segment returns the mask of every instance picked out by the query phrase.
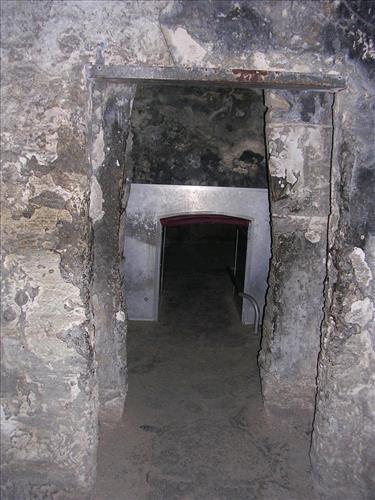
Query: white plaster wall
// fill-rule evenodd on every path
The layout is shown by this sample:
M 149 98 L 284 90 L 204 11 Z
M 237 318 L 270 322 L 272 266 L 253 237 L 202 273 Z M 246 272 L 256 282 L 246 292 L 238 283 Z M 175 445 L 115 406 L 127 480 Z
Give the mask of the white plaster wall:
M 127 307 L 129 320 L 158 320 L 158 305 L 161 239 L 161 218 L 175 215 L 200 213 L 219 214 L 244 218 L 252 221 L 249 226 L 245 283 L 245 291 L 256 297 L 262 313 L 264 305 L 270 256 L 270 235 L 268 193 L 266 189 L 170 185 L 132 184 L 127 209 L 125 228 L 124 255 L 124 269 Z M 246 324 L 252 324 L 254 320 L 254 313 L 251 305 L 244 300 L 242 320 Z

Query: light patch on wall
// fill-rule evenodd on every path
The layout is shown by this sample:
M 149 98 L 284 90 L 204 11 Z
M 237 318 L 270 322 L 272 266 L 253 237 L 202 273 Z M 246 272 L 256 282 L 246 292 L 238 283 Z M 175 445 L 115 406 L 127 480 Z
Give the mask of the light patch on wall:
M 118 420 L 122 417 L 124 405 L 123 407 L 123 401 L 122 397 L 116 397 L 112 399 L 103 403 L 103 405 L 101 409 L 106 416 L 106 421 L 109 422 L 118 422 Z
M 271 68 L 267 59 L 266 58 L 265 54 L 257 51 L 252 56 L 252 66 L 255 70 L 256 69 L 270 70 Z
M 118 311 L 116 314 L 116 320 L 120 322 L 124 322 L 125 320 L 125 313 L 122 311 Z
M 267 105 L 269 110 L 268 113 L 274 109 L 281 110 L 289 110 L 290 108 L 290 104 L 284 97 L 277 93 L 272 91 L 268 91 L 267 96 Z
M 350 256 L 355 276 L 359 286 L 368 286 L 373 277 L 371 270 L 365 260 L 365 255 L 364 251 L 360 248 L 356 247 L 351 253 Z
M 271 176 L 284 179 L 293 186 L 297 182 L 303 172 L 304 160 L 303 148 L 301 145 L 301 130 L 297 127 L 293 128 L 289 127 L 285 127 L 281 129 L 275 128 L 270 128 L 269 133 L 269 168 Z
M 26 115 L 19 117 L 18 130 L 28 130 L 28 138 L 23 147 L 23 155 L 30 160 L 34 157 L 40 165 L 44 165 L 48 164 L 56 160 L 58 156 L 59 132 L 65 128 L 69 128 L 70 113 L 62 107 L 55 107 L 44 109 L 38 106 L 30 106 Z M 16 146 L 13 141 L 18 138 L 18 134 L 10 134 L 5 137 L 9 149 Z M 37 122 L 38 126 L 34 126 Z
M 43 178 L 35 177 L 31 178 L 29 183 L 27 184 L 27 188 L 29 192 L 24 193 L 28 195 L 28 202 L 30 198 L 34 199 L 41 195 L 43 192 L 50 191 L 51 193 L 55 193 L 57 197 L 59 197 L 66 202 L 73 196 L 73 193 L 56 184 L 51 174 L 43 175 Z M 80 182 L 79 176 L 72 174 L 72 184 Z
M 77 398 L 81 391 L 79 387 L 78 380 L 78 376 L 74 377 L 70 377 L 68 380 L 68 382 L 70 390 L 70 402 L 72 402 Z
M 362 327 L 362 328 L 366 326 L 373 317 L 373 304 L 367 296 L 364 300 L 359 300 L 352 303 L 350 310 L 345 316 L 345 322 L 352 324 L 356 324 Z
M 91 182 L 90 205 L 89 214 L 93 224 L 102 219 L 104 215 L 103 206 L 103 196 L 101 187 L 95 176 L 92 176 Z
M 29 349 L 36 356 L 49 362 L 60 361 L 65 358 L 72 355 L 72 351 L 66 344 L 55 336 L 60 332 L 81 324 L 86 321 L 85 309 L 82 303 L 79 288 L 64 280 L 60 272 L 60 256 L 53 252 L 45 252 L 39 251 L 37 256 L 31 257 L 17 257 L 21 271 L 27 275 L 31 285 L 38 288 L 39 292 L 26 313 L 25 342 Z M 67 311 L 64 305 L 68 297 L 75 305 L 74 309 Z M 48 271 L 42 274 L 39 266 L 42 262 Z
M 10 436 L 14 433 L 13 432 L 17 430 L 17 426 L 18 424 L 15 418 L 11 417 L 7 419 L 6 413 L 5 415 L 3 404 L 2 406 L 1 404 L 0 409 L 1 432 L 4 436 Z
M 305 234 L 305 238 L 312 243 L 317 243 L 321 240 L 322 230 L 323 232 L 326 228 L 326 219 L 324 216 L 323 218 L 319 217 L 311 217 L 311 219 L 309 223 L 308 229 Z
M 96 172 L 100 166 L 101 166 L 104 161 L 105 157 L 104 146 L 104 141 L 103 130 L 102 127 L 96 136 L 93 142 L 92 149 L 92 154 L 91 158 L 93 171 Z
M 177 61 L 182 64 L 192 64 L 201 62 L 207 53 L 206 49 L 196 42 L 184 28 L 178 27 L 175 31 L 164 28 L 163 31 L 167 41 L 173 51 L 173 55 L 176 60 Z

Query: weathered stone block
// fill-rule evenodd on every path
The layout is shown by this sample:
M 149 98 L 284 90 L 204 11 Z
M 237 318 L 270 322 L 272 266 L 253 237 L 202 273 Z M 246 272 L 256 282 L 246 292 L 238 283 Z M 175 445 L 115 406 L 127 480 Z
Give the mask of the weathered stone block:
M 285 125 L 295 123 L 310 125 L 318 125 L 332 127 L 332 111 L 333 95 L 329 93 L 311 91 L 271 90 L 265 90 L 265 104 L 268 109 L 267 114 L 267 121 L 276 124 Z
M 374 473 L 375 425 L 375 331 L 374 314 L 375 238 L 374 215 L 374 173 L 375 141 L 368 138 L 374 135 L 374 117 L 375 95 L 373 85 L 370 91 L 362 96 L 355 86 L 337 95 L 335 102 L 335 138 L 333 154 L 333 181 L 332 214 L 330 218 L 328 271 L 326 290 L 325 318 L 322 324 L 322 340 L 318 368 L 316 410 L 311 452 L 311 457 L 323 498 L 333 498 L 373 500 L 375 491 Z
M 92 96 L 93 111 L 91 116 L 93 131 L 91 150 L 96 152 L 92 158 L 92 164 L 90 216 L 93 227 L 93 268 L 91 304 L 95 318 L 95 345 L 99 388 L 100 416 L 102 420 L 114 421 L 120 419 L 122 415 L 127 391 L 125 305 L 122 292 L 122 278 L 120 272 L 121 253 L 119 236 L 122 211 L 122 195 L 126 178 L 125 165 L 125 153 L 130 121 L 130 115 L 135 92 L 135 85 L 101 84 L 93 89 Z
M 329 214 L 330 164 L 332 133 L 331 128 L 321 127 L 311 127 L 297 124 L 274 126 L 266 117 L 266 133 L 268 149 L 269 182 L 271 194 L 271 213 L 277 215 L 325 216 Z
M 262 383 L 262 390 L 266 406 L 270 410 L 280 409 L 289 411 L 289 417 L 296 411 L 308 410 L 311 425 L 313 413 L 315 392 L 316 364 L 319 351 L 320 333 L 320 326 L 323 316 L 323 288 L 326 271 L 326 239 L 327 217 L 308 218 L 291 216 L 282 218 L 274 217 L 272 227 L 272 260 L 269 278 L 269 288 L 266 300 L 266 308 L 264 317 L 262 346 L 259 359 Z

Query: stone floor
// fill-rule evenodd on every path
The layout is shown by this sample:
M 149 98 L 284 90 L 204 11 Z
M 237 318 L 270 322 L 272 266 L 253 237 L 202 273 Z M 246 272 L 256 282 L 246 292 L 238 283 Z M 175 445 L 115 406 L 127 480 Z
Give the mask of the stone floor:
M 307 451 L 309 436 L 294 427 L 282 427 L 280 423 L 268 421 L 263 410 L 257 364 L 258 338 L 252 335 L 251 329 L 240 324 L 238 311 L 234 305 L 231 285 L 225 272 L 188 273 L 177 282 L 173 274 L 168 276 L 158 323 L 131 322 L 128 335 L 129 391 L 123 420 L 114 428 L 102 427 L 98 456 L 98 475 L 96 500 L 242 500 L 311 500 L 316 498 L 313 492 Z

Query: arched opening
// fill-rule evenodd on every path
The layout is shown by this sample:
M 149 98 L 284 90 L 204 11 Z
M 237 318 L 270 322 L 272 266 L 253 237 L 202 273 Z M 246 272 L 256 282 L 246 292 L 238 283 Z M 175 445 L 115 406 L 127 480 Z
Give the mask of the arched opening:
M 215 224 L 232 225 L 247 228 L 249 224 L 248 220 L 243 218 L 226 215 L 216 214 L 195 214 L 179 215 L 167 217 L 164 217 L 160 219 L 162 226 L 169 227 L 173 227 L 185 225 L 198 224 Z
M 270 235 L 268 189 L 204 186 L 192 186 L 149 184 L 136 183 L 131 186 L 126 215 L 124 234 L 124 252 L 126 256 L 124 266 L 125 288 L 129 320 L 158 321 L 159 311 L 160 284 L 163 280 L 163 255 L 165 228 L 169 225 L 199 221 L 226 221 L 225 227 L 236 226 L 242 229 L 235 233 L 231 242 L 233 246 L 233 259 L 228 259 L 226 267 L 231 267 L 232 279 L 237 278 L 237 292 L 249 295 L 256 303 L 261 317 L 265 301 L 270 255 Z M 241 311 L 240 317 L 243 324 L 253 325 L 257 314 L 251 301 L 236 297 Z M 240 262 L 242 270 L 234 262 L 236 240 L 242 250 Z M 238 268 L 233 275 L 234 267 Z
M 159 304 L 162 304 L 163 294 L 186 287 L 193 286 L 198 290 L 207 288 L 209 282 L 215 297 L 229 289 L 228 275 L 236 285 L 233 289 L 232 294 L 239 312 L 239 316 L 242 320 L 246 316 L 243 312 L 243 293 L 246 280 L 247 264 L 247 253 L 248 233 L 250 221 L 243 218 L 218 214 L 204 214 L 188 214 L 161 218 L 162 236 L 159 288 Z

